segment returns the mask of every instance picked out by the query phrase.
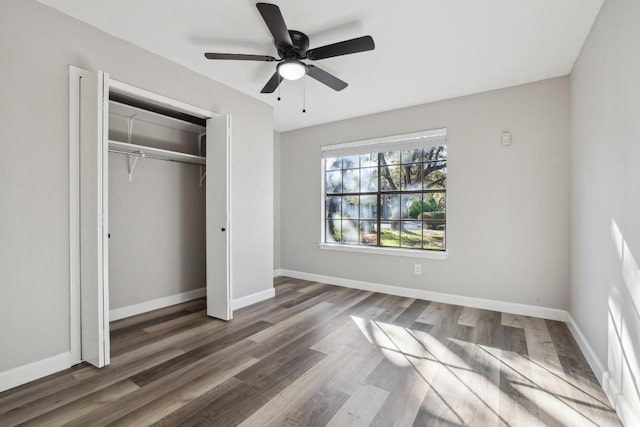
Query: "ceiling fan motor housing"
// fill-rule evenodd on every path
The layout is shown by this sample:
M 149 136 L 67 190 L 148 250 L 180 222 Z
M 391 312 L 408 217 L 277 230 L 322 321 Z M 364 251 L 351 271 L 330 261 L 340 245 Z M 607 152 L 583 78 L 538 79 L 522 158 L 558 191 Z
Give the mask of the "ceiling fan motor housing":
M 309 39 L 307 35 L 299 31 L 295 30 L 288 30 L 293 46 L 278 46 L 278 53 L 281 58 L 286 59 L 304 59 L 306 56 L 306 52 L 309 47 Z

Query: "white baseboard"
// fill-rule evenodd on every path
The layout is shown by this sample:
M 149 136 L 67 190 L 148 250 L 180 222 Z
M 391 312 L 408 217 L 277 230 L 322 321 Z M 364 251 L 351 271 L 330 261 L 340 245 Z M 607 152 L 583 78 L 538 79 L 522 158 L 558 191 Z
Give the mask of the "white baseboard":
M 354 280 L 322 275 L 300 272 L 286 269 L 282 269 L 278 272 L 283 276 L 335 285 L 345 287 L 406 297 L 483 309 L 560 321 L 566 321 L 566 310 L 494 300 L 471 297 L 423 290 Z
M 0 392 L 7 390 L 40 378 L 71 367 L 71 352 L 65 352 L 51 357 L 14 368 L 6 371 L 0 372 Z
M 273 276 L 275 277 L 282 276 L 284 275 L 283 271 L 285 271 L 282 269 L 274 269 L 273 272 Z
M 275 297 L 275 289 L 271 288 L 266 290 L 252 294 L 247 296 L 232 300 L 232 309 L 234 310 L 242 308 L 265 300 Z
M 601 385 L 604 385 L 603 378 L 605 371 L 604 366 L 580 329 L 571 314 L 567 312 L 566 318 L 566 322 L 569 329 L 581 350 L 591 368 Z
M 110 310 L 109 316 L 110 316 L 109 320 L 113 321 L 140 314 L 162 308 L 177 304 L 206 296 L 206 287 L 197 289 L 181 293 L 136 304 Z
M 567 313 L 567 318 L 566 322 L 569 329 L 579 346 L 592 370 L 596 376 L 610 402 L 624 425 L 631 426 L 640 426 L 640 409 L 632 407 L 625 399 L 620 391 L 619 387 L 609 373 L 578 326 L 577 323 L 570 313 Z
M 625 426 L 640 426 L 640 409 L 636 405 L 632 405 L 627 401 L 612 377 L 611 377 L 606 370 L 603 375 L 602 382 L 603 389 L 615 409 L 618 416 Z

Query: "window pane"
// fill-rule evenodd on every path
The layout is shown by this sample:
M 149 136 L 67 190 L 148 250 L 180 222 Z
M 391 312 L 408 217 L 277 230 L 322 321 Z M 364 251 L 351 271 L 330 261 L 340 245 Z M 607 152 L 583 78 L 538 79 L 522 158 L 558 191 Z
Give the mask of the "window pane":
M 353 156 L 347 156 L 343 157 L 343 161 L 342 168 L 344 169 L 355 168 L 359 168 L 359 158 L 358 154 Z
M 425 194 L 422 204 L 422 213 L 417 217 L 422 220 L 422 225 L 425 230 L 443 230 L 444 228 L 446 217 L 446 198 L 445 193 L 433 193 L 429 194 Z
M 422 164 L 409 164 L 401 166 L 401 190 L 420 190 L 422 187 L 422 174 L 421 176 L 422 168 Z
M 378 165 L 378 153 L 373 153 L 369 154 L 365 154 L 360 156 L 360 163 L 361 167 L 373 167 Z
M 355 193 L 359 192 L 359 169 L 349 169 L 347 170 L 343 170 L 343 192 L 348 193 Z
M 419 149 L 410 150 L 406 150 L 401 152 L 401 163 L 405 164 L 408 163 L 418 163 L 422 161 L 422 156 L 423 150 L 419 148 Z
M 446 162 L 431 162 L 429 163 L 425 163 L 423 167 L 424 168 L 422 173 L 423 179 L 423 183 L 424 189 L 431 189 L 446 188 Z
M 381 224 L 380 235 L 381 233 L 381 246 L 399 247 L 400 243 L 400 232 L 399 234 L 400 222 L 398 221 L 382 221 Z
M 377 221 L 370 221 L 366 220 L 364 221 L 360 221 L 360 239 L 359 241 L 361 245 L 377 246 Z
M 401 208 L 402 212 L 401 217 L 403 219 L 418 219 L 419 214 L 422 212 L 422 204 L 423 196 L 420 192 L 419 194 L 403 194 L 401 197 Z
M 326 242 L 331 243 L 341 242 L 341 220 L 327 220 L 325 224 L 325 238 Z
M 333 170 L 337 170 L 341 169 L 342 161 L 342 157 L 337 157 L 339 158 L 329 158 L 325 159 L 325 170 L 328 171 Z
M 439 147 L 431 147 L 424 150 L 424 155 L 423 186 L 425 189 L 438 188 L 446 188 L 446 168 L 447 150 L 445 146 L 441 146 Z
M 445 225 L 442 225 L 442 228 L 437 230 L 427 229 L 425 226 L 423 229 L 423 249 L 438 250 L 444 250 L 445 238 Z
M 401 226 L 401 247 L 412 248 L 422 248 L 422 225 L 421 221 L 402 221 Z
M 381 191 L 396 191 L 400 190 L 400 167 L 396 165 L 396 166 L 380 166 L 381 180 Z
M 447 157 L 447 148 L 444 146 L 437 147 L 432 147 L 424 149 L 423 159 L 425 163 L 436 161 L 446 161 Z
M 382 195 L 381 198 L 381 218 L 386 219 L 400 219 L 400 195 Z
M 325 219 L 341 219 L 341 196 L 327 196 L 325 200 Z
M 343 243 L 358 244 L 358 220 L 342 220 L 342 227 L 341 242 Z
M 377 196 L 373 195 L 369 196 L 360 196 L 360 215 L 359 213 L 361 219 L 377 219 Z
M 342 174 L 339 170 L 337 171 L 331 171 L 326 173 L 326 178 L 325 185 L 326 193 L 342 193 Z
M 342 219 L 352 218 L 357 220 L 359 212 L 358 200 L 358 196 L 346 196 L 342 198 Z
M 378 171 L 377 167 L 374 168 L 365 168 L 361 169 L 360 190 L 362 192 L 378 192 Z
M 396 164 L 400 163 L 400 154 L 399 150 L 394 152 L 389 152 L 381 153 L 383 157 L 381 162 L 381 166 L 382 165 L 386 163 L 387 165 Z

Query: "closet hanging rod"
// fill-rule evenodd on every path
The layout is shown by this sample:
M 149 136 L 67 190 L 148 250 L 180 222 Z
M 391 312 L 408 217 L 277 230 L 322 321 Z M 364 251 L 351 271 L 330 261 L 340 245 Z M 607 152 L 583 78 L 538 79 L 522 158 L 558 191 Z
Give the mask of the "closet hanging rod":
M 150 147 L 134 144 L 130 144 L 117 141 L 109 141 L 109 152 L 126 155 L 157 160 L 169 161 L 197 165 L 206 165 L 206 158 L 195 155 Z
M 161 156 L 157 156 L 150 154 L 146 154 L 142 152 L 135 152 L 125 151 L 114 149 L 110 149 L 109 152 L 116 154 L 129 155 L 147 159 L 167 161 L 181 163 L 196 165 L 202 165 L 203 163 L 196 161 L 181 160 L 177 159 L 167 158 Z

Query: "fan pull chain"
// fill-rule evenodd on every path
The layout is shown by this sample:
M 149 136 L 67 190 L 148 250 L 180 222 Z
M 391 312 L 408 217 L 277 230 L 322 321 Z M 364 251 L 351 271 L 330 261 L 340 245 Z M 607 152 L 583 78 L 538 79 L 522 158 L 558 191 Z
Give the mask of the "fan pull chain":
M 303 78 L 303 107 L 302 112 L 305 113 L 306 113 L 306 74 Z
M 278 95 L 277 100 L 280 101 L 281 99 L 281 89 L 282 77 L 280 76 L 277 78 L 279 79 L 278 90 Z

